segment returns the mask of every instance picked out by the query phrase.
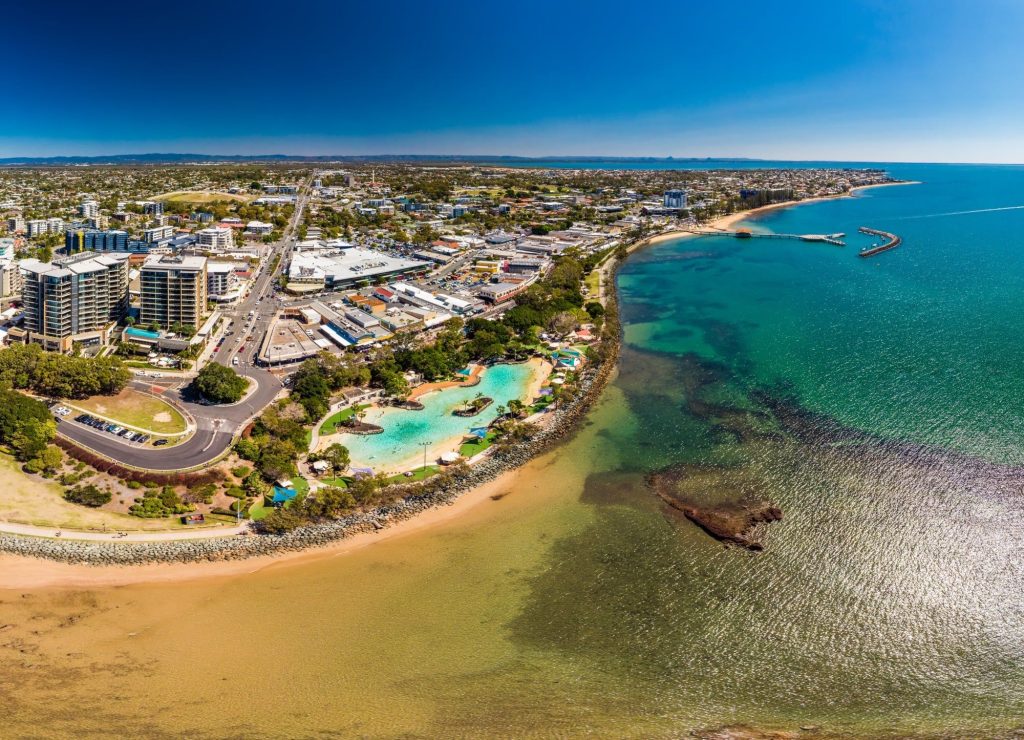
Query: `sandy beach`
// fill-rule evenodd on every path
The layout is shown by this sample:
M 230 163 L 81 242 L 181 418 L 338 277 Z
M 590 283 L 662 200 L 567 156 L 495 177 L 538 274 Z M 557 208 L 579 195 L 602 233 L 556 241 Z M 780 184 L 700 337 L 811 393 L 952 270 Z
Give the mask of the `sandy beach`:
M 721 216 L 711 220 L 704 226 L 714 229 L 728 229 L 752 217 L 776 210 L 826 201 L 855 197 L 858 192 L 874 188 L 921 184 L 917 181 L 900 181 L 902 182 L 882 183 L 852 188 L 848 193 L 797 200 L 785 201 Z M 638 248 L 684 237 L 697 236 L 693 232 L 682 230 L 674 230 L 656 235 L 635 244 L 630 250 L 631 252 Z
M 470 373 L 465 380 L 455 381 L 448 381 L 424 383 L 414 388 L 408 396 L 408 401 L 416 400 L 428 394 L 449 388 L 466 386 L 475 384 L 479 375 L 483 372 L 484 366 L 477 364 L 473 364 L 469 366 L 470 368 Z
M 457 518 L 477 507 L 493 502 L 492 497 L 502 497 L 514 487 L 518 477 L 527 473 L 522 468 L 506 472 L 495 479 L 460 496 L 450 505 L 433 508 L 380 530 L 352 535 L 327 547 L 299 552 L 240 560 L 192 563 L 149 564 L 133 566 L 112 566 L 106 567 L 63 563 L 4 554 L 0 554 L 0 590 L 15 590 L 49 588 L 112 587 L 141 583 L 172 582 L 243 575 L 260 572 L 272 567 L 288 567 L 308 562 L 341 556 L 382 541 L 395 539 L 438 526 Z

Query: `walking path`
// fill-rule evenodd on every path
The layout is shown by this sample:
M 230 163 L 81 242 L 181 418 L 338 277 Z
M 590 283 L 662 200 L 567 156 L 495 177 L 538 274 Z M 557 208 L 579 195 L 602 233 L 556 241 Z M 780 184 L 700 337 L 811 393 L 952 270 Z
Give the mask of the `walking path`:
M 236 536 L 247 532 L 249 528 L 248 522 L 232 527 L 208 527 L 167 531 L 141 532 L 130 532 L 123 536 L 118 535 L 116 531 L 101 532 L 91 531 L 66 530 L 0 521 L 0 533 L 5 533 L 53 539 L 58 538 L 70 540 L 132 542 L 170 541 Z

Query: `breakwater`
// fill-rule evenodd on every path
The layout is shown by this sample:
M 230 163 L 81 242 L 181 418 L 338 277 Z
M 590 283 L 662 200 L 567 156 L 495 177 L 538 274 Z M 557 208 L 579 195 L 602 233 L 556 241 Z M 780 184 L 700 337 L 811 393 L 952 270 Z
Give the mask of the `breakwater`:
M 894 248 L 900 245 L 902 241 L 898 235 L 891 233 L 866 227 L 860 227 L 858 230 L 862 233 L 873 236 L 881 237 L 887 240 L 883 243 L 869 248 L 862 249 L 859 253 L 859 257 L 869 257 Z

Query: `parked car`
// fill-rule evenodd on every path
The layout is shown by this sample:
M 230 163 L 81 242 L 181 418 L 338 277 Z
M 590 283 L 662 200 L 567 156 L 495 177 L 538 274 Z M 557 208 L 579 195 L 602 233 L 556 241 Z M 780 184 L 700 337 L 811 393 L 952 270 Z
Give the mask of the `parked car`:
M 158 439 L 160 440 L 156 440 L 153 444 L 155 446 L 162 446 L 168 444 L 169 440 L 165 439 Z

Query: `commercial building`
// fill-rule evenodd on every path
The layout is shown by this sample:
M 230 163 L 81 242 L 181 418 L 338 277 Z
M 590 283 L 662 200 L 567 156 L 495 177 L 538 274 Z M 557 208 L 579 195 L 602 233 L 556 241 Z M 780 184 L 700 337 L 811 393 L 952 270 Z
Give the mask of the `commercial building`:
M 431 263 L 395 257 L 373 250 L 342 244 L 335 247 L 327 243 L 300 243 L 289 265 L 288 274 L 288 290 L 295 292 L 311 292 L 361 284 L 368 285 L 376 280 L 428 270 Z
M 255 220 L 251 220 L 246 225 L 246 231 L 250 233 L 260 235 L 262 236 L 271 234 L 274 228 L 274 224 Z
M 128 256 L 121 254 L 98 254 L 85 252 L 57 259 L 52 263 L 44 263 L 34 259 L 24 260 L 20 264 L 24 281 L 22 291 L 27 339 L 41 344 L 47 349 L 65 352 L 71 351 L 75 343 L 90 344 L 106 344 L 113 326 L 125 315 L 128 303 Z
M 65 250 L 67 254 L 71 254 L 83 251 L 108 252 L 129 252 L 128 245 L 129 240 L 127 231 L 119 230 L 100 231 L 96 230 L 67 230 L 65 234 Z
M 46 219 L 32 219 L 25 222 L 25 228 L 27 236 L 31 238 L 42 235 L 48 232 L 49 227 Z
M 79 208 L 78 208 L 80 215 L 86 218 L 98 216 L 100 207 L 98 202 L 94 200 L 87 200 L 80 204 Z
M 232 302 L 241 296 L 243 286 L 236 273 L 236 265 L 231 262 L 218 262 L 208 261 L 207 266 L 207 293 L 210 300 L 221 302 Z
M 156 324 L 167 329 L 177 323 L 199 328 L 206 313 L 207 299 L 207 258 L 200 256 L 149 255 L 143 264 L 140 272 L 141 298 L 140 322 L 144 325 Z
M 200 230 L 196 232 L 197 242 L 199 246 L 217 249 L 230 248 L 234 246 L 233 233 L 232 229 L 227 227 L 211 227 Z
M 687 195 L 685 190 L 677 189 L 672 189 L 665 191 L 663 198 L 663 204 L 665 208 L 676 209 L 682 209 L 687 207 Z
M 520 293 L 526 290 L 533 281 L 533 277 L 518 283 L 506 282 L 484 285 L 478 291 L 479 298 L 494 304 L 500 304 L 513 298 Z
M 170 226 L 159 226 L 146 229 L 143 232 L 143 240 L 149 243 L 157 242 L 172 238 L 174 235 L 174 227 Z

